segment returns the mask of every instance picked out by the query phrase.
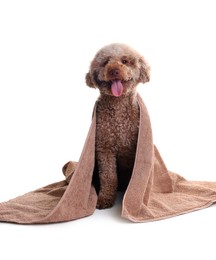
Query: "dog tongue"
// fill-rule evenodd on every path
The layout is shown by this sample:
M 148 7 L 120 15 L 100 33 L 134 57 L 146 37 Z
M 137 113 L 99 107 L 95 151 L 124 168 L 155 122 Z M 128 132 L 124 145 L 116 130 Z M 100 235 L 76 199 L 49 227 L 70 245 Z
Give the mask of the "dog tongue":
M 120 80 L 114 80 L 112 83 L 111 88 L 112 94 L 116 97 L 118 97 L 122 95 L 123 89 L 123 88 L 122 84 Z

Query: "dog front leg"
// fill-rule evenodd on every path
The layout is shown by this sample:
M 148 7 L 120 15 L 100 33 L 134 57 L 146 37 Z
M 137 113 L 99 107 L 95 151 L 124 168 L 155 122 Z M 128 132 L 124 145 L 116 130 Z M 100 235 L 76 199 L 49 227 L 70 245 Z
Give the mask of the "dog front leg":
M 111 207 L 114 205 L 118 183 L 117 175 L 116 158 L 114 154 L 105 152 L 99 152 L 96 154 L 96 158 L 98 163 L 98 168 L 100 187 L 98 196 L 97 207 L 97 208 L 102 209 Z

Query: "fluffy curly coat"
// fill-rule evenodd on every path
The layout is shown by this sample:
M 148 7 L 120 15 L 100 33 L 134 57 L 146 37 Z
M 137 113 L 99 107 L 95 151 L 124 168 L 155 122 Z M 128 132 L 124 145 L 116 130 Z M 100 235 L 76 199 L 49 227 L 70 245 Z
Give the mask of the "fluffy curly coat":
M 115 199 L 117 190 L 125 191 L 130 180 L 134 164 L 139 127 L 139 109 L 136 97 L 136 88 L 138 84 L 148 82 L 150 78 L 150 69 L 144 58 L 136 51 L 124 44 L 115 43 L 106 46 L 99 50 L 91 63 L 89 72 L 86 75 L 86 82 L 88 86 L 99 89 L 100 95 L 97 102 L 96 111 L 97 115 L 96 130 L 96 164 L 98 169 L 99 185 L 99 190 L 97 208 L 103 209 L 113 206 Z

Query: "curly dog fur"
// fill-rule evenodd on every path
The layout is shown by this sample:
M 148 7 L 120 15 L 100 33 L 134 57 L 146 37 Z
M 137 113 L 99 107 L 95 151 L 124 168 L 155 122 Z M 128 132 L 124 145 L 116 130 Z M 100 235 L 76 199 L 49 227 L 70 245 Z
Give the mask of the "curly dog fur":
M 100 92 L 96 108 L 97 117 L 96 126 L 96 164 L 98 169 L 99 183 L 99 190 L 97 208 L 101 209 L 111 207 L 114 205 L 117 190 L 125 191 L 130 180 L 134 164 L 139 127 L 139 109 L 136 97 L 136 88 L 138 84 L 148 82 L 150 78 L 150 69 L 144 58 L 135 50 L 124 44 L 115 43 L 106 46 L 99 50 L 91 63 L 89 71 L 86 75 L 86 83 L 89 87 L 98 88 Z

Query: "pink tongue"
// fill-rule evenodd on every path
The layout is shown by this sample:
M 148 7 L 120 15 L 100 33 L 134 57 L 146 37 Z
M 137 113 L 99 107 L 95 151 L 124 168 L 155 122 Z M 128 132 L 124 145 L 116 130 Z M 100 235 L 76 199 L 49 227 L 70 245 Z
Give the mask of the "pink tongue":
M 111 89 L 112 93 L 115 97 L 117 97 L 121 96 L 123 91 L 123 87 L 121 81 L 119 80 L 114 80 L 112 83 Z

